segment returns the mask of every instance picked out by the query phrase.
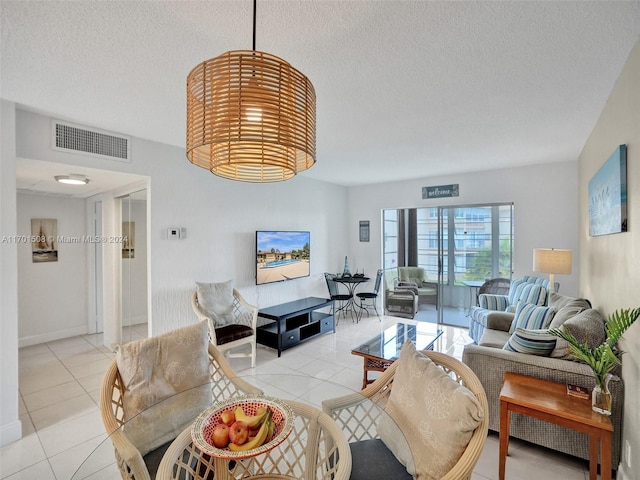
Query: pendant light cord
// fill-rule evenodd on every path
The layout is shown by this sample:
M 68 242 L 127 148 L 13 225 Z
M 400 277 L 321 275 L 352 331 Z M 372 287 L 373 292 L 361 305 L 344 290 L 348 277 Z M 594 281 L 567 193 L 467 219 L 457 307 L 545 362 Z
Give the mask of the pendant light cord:
M 257 0 L 253 0 L 253 48 L 252 48 L 255 52 L 256 48 L 256 14 Z

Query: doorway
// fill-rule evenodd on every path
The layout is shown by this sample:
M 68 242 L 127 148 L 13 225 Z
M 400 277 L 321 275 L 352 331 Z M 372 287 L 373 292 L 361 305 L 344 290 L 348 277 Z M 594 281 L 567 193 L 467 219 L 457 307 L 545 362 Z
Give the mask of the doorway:
M 513 203 L 491 204 L 383 210 L 383 263 L 386 270 L 406 266 L 422 267 L 425 281 L 437 283 L 438 292 L 436 305 L 420 305 L 415 319 L 468 328 L 468 315 L 470 307 L 476 303 L 478 289 L 487 280 L 498 277 L 511 278 L 513 249 Z

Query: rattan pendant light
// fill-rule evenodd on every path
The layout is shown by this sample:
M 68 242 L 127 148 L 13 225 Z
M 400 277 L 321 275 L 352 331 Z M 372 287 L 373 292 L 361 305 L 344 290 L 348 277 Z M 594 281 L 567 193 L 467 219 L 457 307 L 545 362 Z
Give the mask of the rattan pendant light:
M 309 168 L 315 163 L 315 144 L 316 100 L 314 88 L 308 78 L 285 61 L 273 55 L 255 50 L 256 0 L 253 2 L 253 50 L 230 51 L 197 65 L 187 76 L 187 128 L 186 151 L 189 161 L 221 177 L 241 181 L 258 183 L 284 181 Z

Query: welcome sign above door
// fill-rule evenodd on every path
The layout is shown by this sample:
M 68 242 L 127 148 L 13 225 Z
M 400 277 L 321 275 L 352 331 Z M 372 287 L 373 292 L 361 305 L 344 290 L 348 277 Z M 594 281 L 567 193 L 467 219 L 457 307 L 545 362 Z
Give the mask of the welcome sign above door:
M 455 197 L 459 196 L 459 184 L 449 184 L 451 185 L 430 186 L 426 187 L 422 187 L 422 199 L 430 199 L 448 197 Z

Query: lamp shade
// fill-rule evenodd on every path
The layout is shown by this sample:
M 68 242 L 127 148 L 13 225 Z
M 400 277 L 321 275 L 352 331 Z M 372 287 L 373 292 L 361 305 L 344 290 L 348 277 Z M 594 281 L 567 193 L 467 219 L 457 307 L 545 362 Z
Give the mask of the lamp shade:
M 187 76 L 187 110 L 186 153 L 189 161 L 221 177 L 248 182 L 274 182 L 286 180 L 314 165 L 316 153 L 316 98 L 314 88 L 308 78 L 285 61 L 271 54 L 253 50 L 249 51 L 230 51 L 197 65 Z
M 533 254 L 533 271 L 552 274 L 570 274 L 572 270 L 572 251 L 569 250 L 542 248 L 535 248 Z

